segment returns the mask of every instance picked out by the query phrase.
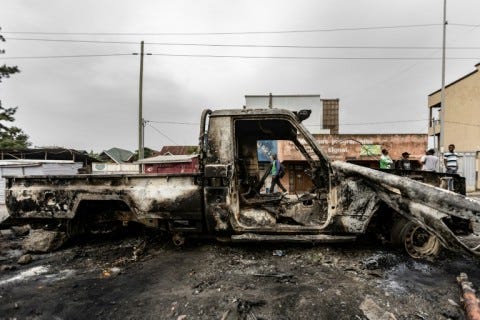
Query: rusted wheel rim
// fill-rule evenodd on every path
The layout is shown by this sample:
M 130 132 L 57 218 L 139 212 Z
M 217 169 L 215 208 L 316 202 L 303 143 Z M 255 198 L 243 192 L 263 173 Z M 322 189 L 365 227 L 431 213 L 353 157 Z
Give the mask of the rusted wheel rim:
M 185 243 L 185 239 L 182 234 L 178 233 L 176 233 L 172 236 L 172 240 L 175 246 L 181 246 Z
M 408 224 L 404 230 L 404 240 L 405 248 L 408 254 L 414 258 L 420 258 L 428 256 L 434 256 L 438 254 L 441 245 L 439 240 L 436 236 L 431 234 L 424 229 L 418 226 L 413 224 Z

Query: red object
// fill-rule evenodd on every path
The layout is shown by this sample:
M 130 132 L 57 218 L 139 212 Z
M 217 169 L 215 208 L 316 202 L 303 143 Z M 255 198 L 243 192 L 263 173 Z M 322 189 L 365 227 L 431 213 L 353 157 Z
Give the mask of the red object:
M 197 173 L 199 168 L 198 163 L 198 157 L 193 157 L 188 161 L 176 162 L 158 163 L 154 163 L 144 164 L 144 172 L 147 174 L 163 174 L 186 173 Z

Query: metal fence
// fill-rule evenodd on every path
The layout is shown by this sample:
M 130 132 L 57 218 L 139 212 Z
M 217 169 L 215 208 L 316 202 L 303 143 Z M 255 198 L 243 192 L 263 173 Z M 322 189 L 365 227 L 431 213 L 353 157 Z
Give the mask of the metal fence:
M 476 187 L 476 170 L 477 172 L 476 163 L 476 152 L 466 152 L 462 153 L 457 153 L 461 156 L 458 159 L 459 168 L 458 172 L 461 176 L 465 177 L 466 184 L 466 188 L 467 192 L 470 191 L 475 191 Z

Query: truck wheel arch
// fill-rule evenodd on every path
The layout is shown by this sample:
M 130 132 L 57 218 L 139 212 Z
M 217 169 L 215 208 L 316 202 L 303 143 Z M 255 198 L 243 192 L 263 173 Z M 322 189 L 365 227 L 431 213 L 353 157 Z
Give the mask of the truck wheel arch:
M 135 211 L 129 201 L 121 197 L 113 195 L 97 195 L 95 196 L 89 195 L 87 196 L 81 196 L 77 197 L 73 210 L 74 215 L 72 220 L 80 222 L 85 219 L 95 218 L 96 221 L 100 220 L 103 221 L 109 220 L 134 221 L 138 219 Z

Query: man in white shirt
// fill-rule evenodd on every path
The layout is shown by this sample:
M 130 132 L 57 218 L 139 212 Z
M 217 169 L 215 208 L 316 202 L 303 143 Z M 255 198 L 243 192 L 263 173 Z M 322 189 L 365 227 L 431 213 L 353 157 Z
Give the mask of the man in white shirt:
M 423 166 L 422 170 L 427 171 L 435 171 L 437 170 L 439 158 L 433 154 L 435 154 L 435 153 L 434 149 L 429 149 L 426 153 L 421 159 L 421 164 L 422 162 Z

